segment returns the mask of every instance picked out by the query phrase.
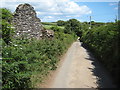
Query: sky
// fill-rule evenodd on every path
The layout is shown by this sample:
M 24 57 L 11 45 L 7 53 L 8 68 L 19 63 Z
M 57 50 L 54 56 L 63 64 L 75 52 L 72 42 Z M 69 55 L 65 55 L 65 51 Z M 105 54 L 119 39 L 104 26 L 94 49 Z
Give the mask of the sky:
M 82 22 L 86 21 L 90 21 L 90 16 L 92 17 L 91 19 L 92 21 L 101 22 L 114 22 L 116 18 L 117 16 L 118 18 L 118 1 L 120 0 L 8 0 L 1 0 L 0 3 L 0 7 L 9 9 L 10 10 L 13 12 L 15 11 L 16 7 L 20 4 L 26 3 L 31 4 L 34 8 L 37 14 L 37 17 L 41 19 L 42 22 L 54 22 L 58 20 L 65 20 L 65 21 L 73 18 L 77 19 Z

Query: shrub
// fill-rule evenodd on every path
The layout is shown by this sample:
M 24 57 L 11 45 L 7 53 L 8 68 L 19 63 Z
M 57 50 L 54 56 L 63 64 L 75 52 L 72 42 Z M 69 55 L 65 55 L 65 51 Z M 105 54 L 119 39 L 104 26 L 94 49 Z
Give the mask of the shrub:
M 70 34 L 74 33 L 79 36 L 81 37 L 82 32 L 81 29 L 81 25 L 79 21 L 75 19 L 71 19 L 66 22 L 64 32 Z
M 8 45 L 3 45 L 2 52 L 3 60 L 2 64 L 3 64 L 2 68 L 3 78 L 3 89 L 11 89 L 30 88 L 32 84 L 32 88 L 33 87 L 35 86 L 37 82 L 42 82 L 44 76 L 48 74 L 50 70 L 55 70 L 57 67 L 57 63 L 59 60 L 60 55 L 61 55 L 65 52 L 72 42 L 76 39 L 75 35 L 68 34 L 64 34 L 63 32 L 56 31 L 58 32 L 55 32 L 55 38 L 52 40 L 46 40 L 48 39 L 40 40 L 33 39 L 31 40 L 25 39 L 21 40 L 20 38 L 12 39 L 11 43 Z M 38 78 L 35 77 L 39 77 L 39 81 Z
M 58 26 L 62 26 L 65 25 L 65 21 L 61 20 L 58 20 L 57 23 Z
M 2 34 L 2 37 L 6 44 L 7 42 L 7 44 L 11 41 L 11 37 L 14 30 L 10 27 L 12 27 L 11 23 L 12 21 L 12 14 L 8 9 L 2 8 L 0 10 L 2 13 L 0 13 L 1 15 L 0 16 L 2 17 L 2 21 L 1 19 L 0 23 L 2 27 L 1 29 L 0 27 L 0 34 Z
M 12 34 L 14 34 L 13 32 L 14 30 L 10 27 L 12 26 L 11 22 L 12 18 L 12 14 L 9 10 L 5 9 L 1 9 L 2 11 L 2 22 L 0 22 L 2 26 L 2 28 L 0 32 L 3 36 L 0 42 L 2 41 L 2 63 L 0 61 L 0 64 L 2 64 L 2 89 L 27 89 L 36 86 L 37 82 L 42 82 L 43 78 L 48 74 L 50 70 L 55 70 L 57 67 L 57 63 L 59 60 L 59 58 L 67 49 L 76 38 L 77 37 L 73 34 L 65 34 L 62 28 L 57 27 L 56 24 L 57 23 L 43 23 L 49 25 L 54 25 L 55 27 L 51 28 L 55 31 L 55 36 L 53 40 L 45 39 L 39 40 L 35 39 L 31 39 L 31 40 L 23 38 L 16 37 L 16 38 L 11 37 Z
M 104 64 L 111 73 L 114 78 L 115 78 L 116 82 L 119 82 L 120 80 L 119 75 L 120 77 L 120 73 L 119 70 L 120 72 L 119 63 L 120 65 L 119 58 L 119 53 L 120 53 L 118 44 L 119 40 L 118 38 L 119 34 L 118 31 L 118 27 L 117 23 L 109 23 L 111 24 L 107 24 L 105 27 L 105 25 L 95 28 L 85 31 L 84 32 L 82 38 L 81 38 L 84 43 L 90 48 L 98 59 L 99 60 Z

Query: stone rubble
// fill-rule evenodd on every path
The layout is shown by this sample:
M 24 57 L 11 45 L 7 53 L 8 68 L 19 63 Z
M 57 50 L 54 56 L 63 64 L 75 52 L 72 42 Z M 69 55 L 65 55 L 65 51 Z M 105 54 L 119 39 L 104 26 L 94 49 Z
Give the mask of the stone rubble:
M 13 21 L 14 26 L 16 31 L 16 36 L 21 36 L 29 38 L 33 38 L 34 37 L 38 39 L 39 39 L 43 36 L 42 33 L 42 32 L 44 29 L 41 23 L 41 21 L 38 17 L 37 19 L 36 13 L 34 9 L 31 5 L 27 4 L 20 4 L 16 9 L 16 10 L 13 16 L 14 16 Z
M 52 30 L 44 30 L 43 32 L 42 30 L 43 36 L 43 37 L 52 38 L 54 37 L 54 31 Z

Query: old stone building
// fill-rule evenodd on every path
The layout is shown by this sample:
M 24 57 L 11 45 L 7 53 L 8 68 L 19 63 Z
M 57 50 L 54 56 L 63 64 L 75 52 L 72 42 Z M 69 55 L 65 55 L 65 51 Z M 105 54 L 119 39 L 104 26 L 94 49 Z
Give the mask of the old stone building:
M 29 38 L 33 38 L 34 37 L 38 39 L 42 37 L 42 32 L 44 29 L 39 18 L 37 18 L 36 13 L 34 9 L 31 5 L 27 4 L 20 4 L 16 9 L 13 16 L 14 16 L 13 21 L 14 26 L 16 30 L 16 36 L 20 36 Z

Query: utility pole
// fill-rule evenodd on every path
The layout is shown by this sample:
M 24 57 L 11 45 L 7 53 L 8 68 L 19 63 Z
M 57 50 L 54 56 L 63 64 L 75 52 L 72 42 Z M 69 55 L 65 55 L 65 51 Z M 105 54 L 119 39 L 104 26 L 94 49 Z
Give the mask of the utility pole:
M 120 0 L 118 3 L 118 20 L 120 20 Z
M 90 25 L 89 29 L 91 29 L 91 15 L 90 18 Z
M 117 23 L 118 19 L 117 14 L 116 16 L 116 20 L 115 20 Z

